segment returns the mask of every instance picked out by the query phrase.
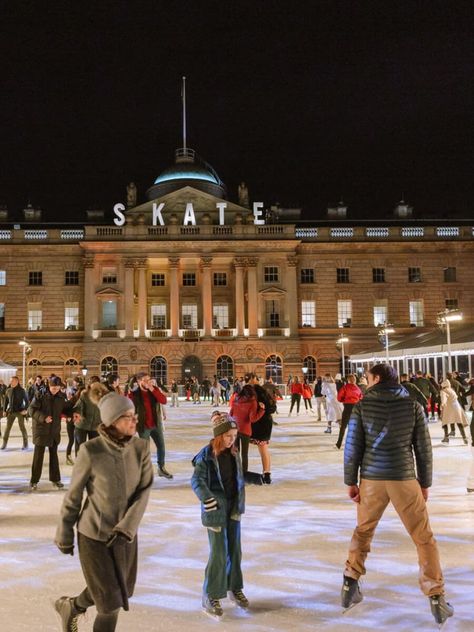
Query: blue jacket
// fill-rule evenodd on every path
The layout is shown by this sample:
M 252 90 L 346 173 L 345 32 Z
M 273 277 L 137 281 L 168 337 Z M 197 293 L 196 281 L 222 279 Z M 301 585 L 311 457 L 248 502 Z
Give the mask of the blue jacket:
M 192 463 L 194 467 L 194 472 L 191 481 L 192 489 L 201 502 L 201 516 L 203 527 L 225 527 L 227 523 L 228 509 L 226 496 L 219 469 L 218 460 L 213 454 L 211 446 L 207 445 L 193 458 Z M 238 452 L 235 456 L 237 475 L 237 497 L 234 507 L 229 508 L 232 517 L 239 516 L 245 512 L 245 484 L 240 456 Z M 204 501 L 214 497 L 217 502 L 217 510 L 205 512 L 204 507 Z

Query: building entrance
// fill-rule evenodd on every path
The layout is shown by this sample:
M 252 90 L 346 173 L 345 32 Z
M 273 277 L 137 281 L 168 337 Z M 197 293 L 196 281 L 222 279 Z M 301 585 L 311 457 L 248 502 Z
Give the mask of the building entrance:
M 182 377 L 184 381 L 186 378 L 196 377 L 201 384 L 202 379 L 202 365 L 201 360 L 196 356 L 192 355 L 184 358 L 182 362 Z

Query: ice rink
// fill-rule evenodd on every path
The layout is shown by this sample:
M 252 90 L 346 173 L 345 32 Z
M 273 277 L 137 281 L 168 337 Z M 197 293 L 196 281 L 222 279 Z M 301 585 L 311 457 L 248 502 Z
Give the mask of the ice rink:
M 416 551 L 393 510 L 389 507 L 377 530 L 362 586 L 365 598 L 362 604 L 342 615 L 339 595 L 346 552 L 355 522 L 355 506 L 347 498 L 342 479 L 343 454 L 334 448 L 336 436 L 322 433 L 326 425 L 305 414 L 288 418 L 288 402 L 280 403 L 271 445 L 273 485 L 247 488 L 247 511 L 242 521 L 243 567 L 246 594 L 252 605 L 246 613 L 224 600 L 224 621 L 216 623 L 201 612 L 201 587 L 208 550 L 206 531 L 201 527 L 199 505 L 190 487 L 191 457 L 210 439 L 209 406 L 182 403 L 178 409 L 168 407 L 166 427 L 167 467 L 174 475 L 172 482 L 156 477 L 149 505 L 139 533 L 139 568 L 137 588 L 128 613 L 121 613 L 117 630 L 124 632 L 159 631 L 171 632 L 220 630 L 256 632 L 322 630 L 330 632 L 379 630 L 398 631 L 437 630 L 426 599 L 418 589 Z M 84 587 L 78 557 L 63 556 L 52 543 L 63 492 L 53 490 L 47 479 L 47 463 L 37 492 L 29 493 L 28 485 L 32 451 L 23 452 L 17 426 L 6 451 L 0 452 L 0 607 L 2 632 L 38 631 L 47 632 L 61 630 L 51 603 L 60 595 L 75 595 Z M 448 598 L 455 608 L 455 614 L 444 630 L 474 631 L 474 494 L 466 494 L 466 479 L 471 459 L 470 450 L 457 436 L 448 447 L 440 445 L 441 425 L 430 424 L 434 450 L 434 481 L 429 502 L 432 525 L 440 547 Z M 62 477 L 67 486 L 72 468 L 65 465 L 65 436 L 59 449 Z M 250 470 L 261 471 L 256 448 L 250 447 Z M 80 632 L 92 631 L 93 611 L 79 625 Z

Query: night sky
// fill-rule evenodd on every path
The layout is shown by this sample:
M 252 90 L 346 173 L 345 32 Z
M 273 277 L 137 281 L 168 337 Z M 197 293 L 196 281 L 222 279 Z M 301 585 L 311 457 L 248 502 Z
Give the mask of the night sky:
M 1 82 L 0 200 L 16 215 L 29 201 L 43 208 L 46 220 L 82 220 L 88 207 L 111 209 L 114 203 L 124 199 L 127 182 L 136 181 L 140 202 L 158 174 L 173 162 L 174 149 L 181 146 L 181 75 L 187 76 L 188 143 L 214 167 L 228 188 L 229 198 L 235 201 L 238 182 L 247 181 L 251 200 L 303 207 L 305 219 L 322 217 L 328 204 L 336 204 L 342 195 L 352 218 L 388 217 L 403 193 L 418 217 L 473 217 L 474 43 L 472 3 L 454 2 L 284 2 L 265 0 L 250 2 L 161 1 L 149 2 L 56 2 L 14 2 L 2 11 Z

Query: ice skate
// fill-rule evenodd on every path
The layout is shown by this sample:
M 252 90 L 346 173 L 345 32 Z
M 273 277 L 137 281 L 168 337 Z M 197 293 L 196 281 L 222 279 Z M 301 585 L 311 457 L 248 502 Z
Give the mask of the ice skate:
M 237 590 L 235 591 L 229 592 L 228 595 L 231 601 L 232 601 L 238 606 L 244 609 L 250 608 L 249 607 L 249 602 L 242 590 Z
M 54 602 L 54 607 L 60 618 L 63 632 L 78 632 L 78 617 L 86 611 L 80 610 L 74 605 L 74 598 L 65 596 L 63 596 Z
M 222 620 L 223 614 L 223 610 L 221 606 L 220 601 L 217 599 L 210 598 L 209 596 L 205 595 L 202 602 L 203 607 L 203 611 L 209 616 L 214 619 L 218 621 Z
M 343 585 L 341 591 L 341 605 L 344 613 L 362 601 L 363 596 L 360 590 L 359 581 L 350 577 L 343 575 Z
M 443 628 L 446 622 L 449 617 L 453 616 L 454 612 L 454 608 L 446 601 L 443 595 L 433 595 L 429 597 L 431 610 L 436 622 L 439 626 L 439 630 Z

